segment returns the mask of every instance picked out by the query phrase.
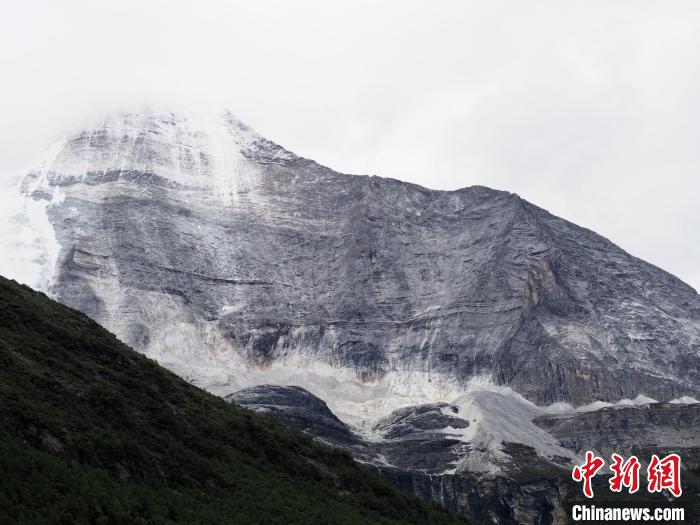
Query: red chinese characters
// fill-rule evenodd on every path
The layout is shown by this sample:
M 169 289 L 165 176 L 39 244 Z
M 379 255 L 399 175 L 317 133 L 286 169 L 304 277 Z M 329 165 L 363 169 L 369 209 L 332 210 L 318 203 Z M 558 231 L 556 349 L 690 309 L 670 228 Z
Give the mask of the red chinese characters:
M 640 463 L 636 456 L 631 457 L 625 462 L 623 458 L 617 454 L 613 453 L 612 455 L 613 463 L 609 466 L 613 474 L 609 481 L 610 490 L 614 492 L 621 492 L 623 487 L 627 487 L 629 493 L 632 494 L 638 491 L 639 487 L 639 475 Z
M 681 481 L 681 457 L 676 454 L 669 454 L 661 460 L 657 455 L 653 455 L 647 469 L 648 492 L 652 493 L 667 490 L 674 496 L 679 498 L 682 494 Z M 632 456 L 626 460 L 620 455 L 613 453 L 611 459 L 610 470 L 612 474 L 609 480 L 609 487 L 612 492 L 621 492 L 625 487 L 630 494 L 636 493 L 640 487 L 639 475 L 641 464 L 637 456 Z M 581 465 L 576 465 L 573 470 L 572 475 L 573 480 L 577 482 L 583 481 L 583 493 L 588 498 L 593 498 L 592 480 L 605 464 L 604 460 L 588 450 L 585 456 L 585 462 Z
M 660 460 L 657 455 L 653 455 L 647 470 L 648 478 L 648 490 L 650 493 L 655 492 L 660 492 L 667 488 L 675 497 L 681 496 L 682 492 L 680 479 L 681 459 L 677 454 L 671 454 Z
M 593 496 L 592 484 L 591 480 L 604 465 L 605 463 L 603 459 L 595 456 L 592 452 L 588 451 L 587 450 L 584 464 L 575 466 L 571 476 L 575 481 L 579 482 L 583 480 L 584 484 L 583 491 L 584 495 L 588 498 L 592 498 Z

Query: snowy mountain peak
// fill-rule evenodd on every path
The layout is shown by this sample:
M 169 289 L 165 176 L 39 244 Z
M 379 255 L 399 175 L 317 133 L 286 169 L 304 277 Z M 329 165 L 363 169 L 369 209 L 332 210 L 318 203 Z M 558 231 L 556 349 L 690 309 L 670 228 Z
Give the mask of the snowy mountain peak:
M 700 339 L 700 300 L 694 291 L 665 272 L 634 258 L 599 235 L 558 218 L 508 193 L 476 187 L 450 192 L 434 191 L 393 180 L 345 175 L 298 157 L 259 135 L 227 112 L 201 114 L 166 111 L 115 114 L 55 145 L 42 164 L 26 173 L 12 190 L 0 271 L 53 293 L 55 297 L 95 318 L 131 345 L 205 387 L 225 394 L 258 381 L 285 383 L 297 372 L 304 372 L 310 392 L 315 381 L 333 386 L 341 378 L 350 415 L 365 420 L 365 411 L 388 400 L 415 398 L 417 376 L 427 377 L 421 403 L 446 399 L 448 388 L 459 394 L 475 377 L 488 376 L 542 406 L 563 400 L 577 406 L 601 400 L 611 402 L 644 394 L 662 401 L 697 394 Z M 380 403 L 361 398 L 375 384 Z
M 3 194 L 0 215 L 0 273 L 44 291 L 50 291 L 60 250 L 59 243 L 49 219 L 51 208 L 61 204 L 68 187 L 82 195 L 84 189 L 111 181 L 123 187 L 125 194 L 143 192 L 142 184 L 179 188 L 184 192 L 203 192 L 212 196 L 219 205 L 234 206 L 241 194 L 251 195 L 254 191 L 256 172 L 260 163 L 281 163 L 295 161 L 294 155 L 262 137 L 226 110 L 202 113 L 147 109 L 140 112 L 118 112 L 95 120 L 86 128 L 52 144 L 42 160 L 30 169 L 1 179 Z M 71 205 L 70 210 L 77 212 L 77 207 Z
M 125 176 L 137 172 L 185 187 L 215 188 L 229 204 L 252 175 L 248 160 L 260 158 L 281 161 L 290 161 L 295 156 L 262 137 L 227 111 L 209 114 L 162 112 L 124 113 L 113 114 L 101 120 L 98 125 L 76 134 L 61 143 L 49 164 L 43 166 L 43 171 L 51 176 L 78 179 L 82 181 L 103 180 L 105 176 Z

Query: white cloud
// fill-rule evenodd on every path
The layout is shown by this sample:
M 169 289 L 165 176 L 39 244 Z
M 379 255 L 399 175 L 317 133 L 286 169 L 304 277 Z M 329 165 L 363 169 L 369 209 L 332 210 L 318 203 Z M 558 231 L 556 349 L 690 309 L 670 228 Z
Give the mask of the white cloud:
M 443 189 L 479 184 L 510 190 L 557 214 L 603 234 L 632 253 L 658 265 L 700 289 L 700 216 L 697 212 L 700 122 L 700 4 L 693 2 L 597 1 L 587 2 L 428 2 L 138 1 L 115 2 L 73 1 L 28 1 L 5 5 L 0 20 L 0 141 L 0 173 L 10 173 L 41 156 L 51 139 L 95 114 L 144 101 L 193 106 L 226 106 L 263 134 L 302 155 L 347 172 L 380 174 Z

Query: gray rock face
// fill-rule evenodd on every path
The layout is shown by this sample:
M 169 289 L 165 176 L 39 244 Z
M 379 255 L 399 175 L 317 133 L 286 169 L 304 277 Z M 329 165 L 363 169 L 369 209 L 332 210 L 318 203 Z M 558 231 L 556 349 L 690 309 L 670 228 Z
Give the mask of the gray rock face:
M 382 466 L 392 466 L 395 470 L 404 471 L 419 472 L 425 475 L 440 475 L 452 465 L 470 455 L 473 447 L 459 439 L 457 435 L 451 435 L 443 429 L 449 427 L 455 429 L 464 429 L 469 426 L 469 422 L 456 416 L 455 408 L 444 404 L 427 404 L 402 408 L 375 423 L 373 427 L 373 434 L 380 438 L 373 442 Z M 444 409 L 453 414 L 446 414 Z
M 468 422 L 458 418 L 443 415 L 440 410 L 443 405 L 423 405 L 399 410 L 375 424 L 372 438 L 339 420 L 330 410 L 324 402 L 309 392 L 299 387 L 291 386 L 261 385 L 241 390 L 225 397 L 228 401 L 258 412 L 269 413 L 279 420 L 292 427 L 303 431 L 329 444 L 348 450 L 356 458 L 382 468 L 396 468 L 400 470 L 439 473 L 449 465 L 461 459 L 469 450 L 469 446 L 440 432 L 448 425 L 463 428 L 468 426 Z
M 504 477 L 477 479 L 471 476 L 459 475 L 445 475 L 433 476 L 413 471 L 391 470 L 382 470 L 385 477 L 400 488 L 441 503 L 452 511 L 464 513 L 481 523 L 495 523 L 503 525 L 519 525 L 523 524 L 544 525 L 560 525 L 572 523 L 570 517 L 567 513 L 571 507 L 563 502 L 569 498 L 574 487 L 562 480 L 562 476 L 517 481 Z
M 458 407 L 443 403 L 404 407 L 395 411 L 388 416 L 378 421 L 374 426 L 374 430 L 383 434 L 386 439 L 402 438 L 424 434 L 436 429 L 442 429 L 449 426 L 456 429 L 469 427 L 469 422 L 456 416 L 459 411 Z M 446 409 L 456 415 L 445 414 L 442 409 Z
M 653 454 L 663 457 L 674 452 L 681 457 L 681 483 L 684 496 L 673 501 L 673 506 L 686 508 L 686 521 L 696 523 L 700 514 L 700 411 L 700 404 L 685 405 L 655 403 L 636 407 L 624 407 L 606 408 L 592 412 L 555 416 L 546 416 L 535 419 L 535 423 L 557 438 L 565 447 L 578 451 L 592 450 L 609 460 L 613 452 L 628 458 L 633 455 L 637 456 L 644 472 Z M 668 506 L 669 502 L 652 498 L 647 494 L 641 494 L 641 498 L 647 498 L 652 505 Z M 603 493 L 607 486 L 596 490 L 596 494 Z M 642 506 L 643 501 L 633 500 L 635 505 Z
M 608 458 L 613 452 L 626 456 L 636 455 L 644 462 L 654 454 L 661 455 L 681 451 L 685 466 L 692 469 L 700 469 L 700 404 L 682 405 L 655 403 L 639 407 L 605 408 L 597 411 L 555 416 L 543 416 L 533 421 L 554 436 L 567 448 L 578 452 L 588 450 L 593 450 Z
M 60 249 L 49 291 L 59 300 L 92 316 L 128 343 L 203 386 L 224 394 L 264 380 L 265 371 L 280 363 L 296 363 L 301 370 L 319 366 L 351 372 L 358 383 L 377 383 L 392 374 L 423 372 L 462 386 L 475 376 L 487 376 L 541 405 L 564 400 L 579 405 L 595 400 L 617 400 L 642 393 L 660 400 L 697 394 L 700 377 L 700 300 L 696 291 L 668 273 L 631 256 L 601 236 L 556 217 L 510 193 L 475 187 L 449 192 L 431 190 L 395 180 L 341 174 L 297 156 L 264 139 L 227 114 L 213 119 L 169 114 L 119 115 L 62 143 L 42 167 L 27 174 L 22 189 L 34 200 L 44 203 Z
M 359 445 L 361 440 L 350 427 L 338 419 L 328 408 L 325 402 L 300 387 L 292 386 L 259 385 L 239 391 L 224 397 L 228 401 L 258 412 L 269 413 L 288 425 L 303 431 L 334 445 Z
M 572 522 L 569 513 L 574 502 L 583 503 L 579 487 L 571 481 L 566 458 L 546 458 L 527 445 L 507 442 L 503 443 L 505 469 L 495 475 L 488 476 L 462 469 L 446 471 L 445 467 L 469 457 L 475 447 L 458 439 L 445 429 L 467 429 L 470 422 L 459 417 L 460 407 L 449 404 L 429 404 L 402 408 L 375 423 L 370 436 L 364 436 L 343 423 L 343 432 L 338 432 L 338 421 L 323 402 L 301 388 L 264 385 L 232 394 L 227 400 L 257 411 L 270 412 L 287 424 L 350 452 L 357 458 L 374 467 L 397 486 L 486 523 L 513 524 L 562 524 Z M 614 452 L 627 457 L 635 453 L 644 463 L 654 454 L 680 453 L 683 463 L 683 483 L 685 498 L 674 502 L 674 506 L 687 506 L 689 517 L 700 487 L 700 405 L 673 405 L 656 403 L 642 406 L 607 408 L 589 412 L 542 416 L 534 420 L 565 447 L 576 452 L 591 450 L 607 458 Z M 607 481 L 603 477 L 596 485 L 596 506 L 620 506 L 618 496 L 607 491 Z M 641 495 L 631 500 L 637 506 L 669 505 L 667 500 Z

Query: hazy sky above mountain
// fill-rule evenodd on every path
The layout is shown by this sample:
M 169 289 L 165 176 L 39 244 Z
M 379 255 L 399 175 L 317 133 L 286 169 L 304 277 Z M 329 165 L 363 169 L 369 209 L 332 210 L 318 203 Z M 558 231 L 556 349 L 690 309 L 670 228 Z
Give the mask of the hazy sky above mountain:
M 226 107 L 262 134 L 297 153 L 344 172 L 394 177 L 441 190 L 479 184 L 512 191 L 560 216 L 601 233 L 630 252 L 673 273 L 700 290 L 700 176 L 700 2 L 599 1 L 505 2 L 418 2 L 150 1 L 98 2 L 94 1 L 26 1 L 6 4 L 0 17 L 0 177 L 39 159 L 50 142 L 95 115 L 148 102 L 195 108 Z

